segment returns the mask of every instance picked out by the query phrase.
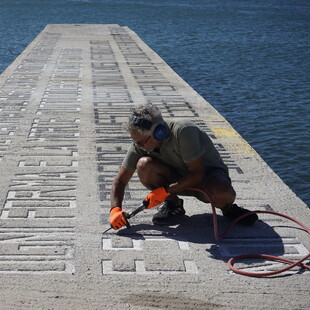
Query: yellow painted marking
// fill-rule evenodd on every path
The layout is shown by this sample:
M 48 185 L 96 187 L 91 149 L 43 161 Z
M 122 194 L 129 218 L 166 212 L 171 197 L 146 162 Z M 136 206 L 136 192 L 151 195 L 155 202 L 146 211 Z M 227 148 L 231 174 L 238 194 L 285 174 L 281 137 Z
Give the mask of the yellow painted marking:
M 240 136 L 237 131 L 236 132 L 233 128 L 215 127 L 213 128 L 211 128 L 211 129 L 215 135 L 215 136 L 220 137 L 240 137 Z
M 214 134 L 217 138 L 226 138 L 230 139 L 225 141 L 225 146 L 227 149 L 229 151 L 236 154 L 240 154 L 254 156 L 258 156 L 257 152 L 243 139 L 237 131 L 230 127 L 213 127 L 211 129 Z

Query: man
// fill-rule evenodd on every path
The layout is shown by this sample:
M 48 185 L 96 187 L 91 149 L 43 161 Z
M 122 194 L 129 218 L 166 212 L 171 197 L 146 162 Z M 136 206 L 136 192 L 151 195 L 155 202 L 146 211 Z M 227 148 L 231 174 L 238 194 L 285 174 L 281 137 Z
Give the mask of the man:
M 224 216 L 232 220 L 250 211 L 242 208 L 234 204 L 236 194 L 232 186 L 227 167 L 224 163 L 207 134 L 194 124 L 188 120 L 164 121 L 158 108 L 150 103 L 132 108 L 132 114 L 125 128 L 130 134 L 133 141 L 112 184 L 111 193 L 111 200 L 110 223 L 113 228 L 117 229 L 128 224 L 122 205 L 126 186 L 136 170 L 141 183 L 152 192 L 146 197 L 149 209 L 163 202 L 160 209 L 152 218 L 153 223 L 159 225 L 173 225 L 186 213 L 183 204 L 183 200 L 178 197 L 182 195 L 192 195 L 205 202 L 212 201 L 215 207 L 221 209 Z M 243 218 L 239 223 L 249 226 L 254 224 L 258 218 L 256 214 L 252 214 Z M 191 189 L 197 188 L 208 194 L 206 195 Z

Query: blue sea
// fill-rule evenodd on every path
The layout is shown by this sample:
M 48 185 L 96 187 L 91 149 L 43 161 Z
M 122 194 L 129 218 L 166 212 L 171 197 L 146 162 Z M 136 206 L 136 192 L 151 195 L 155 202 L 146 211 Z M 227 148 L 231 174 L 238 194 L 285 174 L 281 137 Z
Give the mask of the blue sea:
M 25 48 L 48 23 L 86 23 L 117 24 L 131 28 L 177 72 L 187 82 L 222 114 L 244 138 L 248 141 L 270 166 L 298 196 L 310 206 L 310 167 L 309 162 L 310 144 L 309 140 L 310 130 L 309 76 L 310 68 L 309 46 L 310 38 L 310 0 L 304 0 L 65 0 L 0 0 L 0 73 L 4 70 Z

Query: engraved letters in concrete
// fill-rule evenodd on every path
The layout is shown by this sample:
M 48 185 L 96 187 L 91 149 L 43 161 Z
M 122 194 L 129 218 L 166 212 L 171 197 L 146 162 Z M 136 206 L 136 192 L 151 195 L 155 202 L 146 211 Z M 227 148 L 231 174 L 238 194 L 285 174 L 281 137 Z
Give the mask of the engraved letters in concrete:
M 4 205 L 1 211 L 0 222 L 1 239 L 0 244 L 0 272 L 65 273 L 74 273 L 75 269 L 73 260 L 74 230 L 75 210 L 77 206 L 76 195 L 76 183 L 78 175 L 78 153 L 77 144 L 79 137 L 79 119 L 81 95 L 81 49 L 62 49 L 59 54 L 41 100 L 38 104 L 29 132 L 25 137 L 25 141 L 22 145 L 16 172 L 11 180 Z M 45 58 L 41 57 L 36 64 L 33 60 L 27 68 L 28 76 L 30 70 L 34 70 L 35 78 L 29 83 L 34 83 L 40 75 L 38 71 L 43 69 L 48 60 L 48 53 Z M 31 97 L 31 91 L 23 93 L 14 92 L 8 98 L 21 101 L 16 105 L 25 109 L 27 102 Z M 6 125 L 7 131 L 14 133 L 14 127 Z M 13 114 L 12 118 L 17 124 L 20 119 Z M 15 108 L 10 99 L 9 104 L 10 109 Z M 22 109 L 15 109 L 14 113 L 21 113 Z M 13 72 L 11 80 L 17 75 Z M 6 137 L 6 146 L 10 141 Z M 29 63 L 26 58 L 23 63 Z M 53 34 L 51 38 L 58 38 Z

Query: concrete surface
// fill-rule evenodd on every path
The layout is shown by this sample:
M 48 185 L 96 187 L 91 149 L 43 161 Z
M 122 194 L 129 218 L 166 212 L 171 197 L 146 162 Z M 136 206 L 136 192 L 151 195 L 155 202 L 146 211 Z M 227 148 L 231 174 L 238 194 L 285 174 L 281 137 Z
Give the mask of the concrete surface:
M 160 106 L 165 117 L 189 118 L 207 131 L 229 167 L 232 179 L 238 194 L 237 203 L 251 210 L 274 210 L 296 218 L 309 226 L 309 209 L 280 179 L 219 113 L 190 87 L 130 29 L 116 25 L 48 25 L 0 77 L 0 168 L 0 309 L 196 309 L 309 309 L 310 273 L 297 268 L 282 275 L 265 278 L 254 278 L 235 274 L 229 270 L 226 263 L 229 257 L 248 253 L 263 253 L 298 259 L 307 254 L 310 247 L 309 235 L 292 223 L 282 218 L 260 214 L 260 221 L 253 227 L 236 226 L 222 242 L 215 242 L 210 206 L 191 198 L 184 198 L 188 217 L 179 225 L 168 228 L 153 226 L 151 220 L 154 209 L 142 213 L 131 219 L 132 229 L 102 233 L 108 227 L 109 195 L 112 180 L 130 142 L 128 135 L 122 130 L 122 122 L 127 119 L 130 107 L 139 102 L 151 102 Z M 130 211 L 138 207 L 147 193 L 135 177 L 127 189 L 124 209 Z M 259 272 L 280 268 L 280 263 L 261 261 L 251 263 L 247 261 L 239 265 L 243 269 Z M 220 230 L 224 230 L 228 223 L 222 216 L 218 215 Z

